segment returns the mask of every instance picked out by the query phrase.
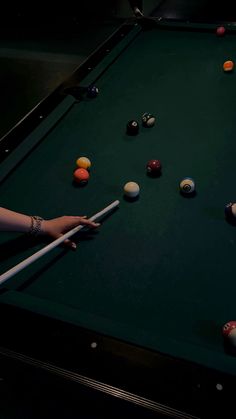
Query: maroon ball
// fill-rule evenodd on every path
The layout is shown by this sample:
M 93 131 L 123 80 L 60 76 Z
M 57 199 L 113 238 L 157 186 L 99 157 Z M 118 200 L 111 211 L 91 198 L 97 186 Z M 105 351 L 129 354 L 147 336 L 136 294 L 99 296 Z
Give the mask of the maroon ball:
M 162 166 L 160 160 L 152 159 L 153 160 L 149 160 L 146 166 L 147 172 L 150 174 L 156 174 L 160 173 L 160 172 L 162 168 Z

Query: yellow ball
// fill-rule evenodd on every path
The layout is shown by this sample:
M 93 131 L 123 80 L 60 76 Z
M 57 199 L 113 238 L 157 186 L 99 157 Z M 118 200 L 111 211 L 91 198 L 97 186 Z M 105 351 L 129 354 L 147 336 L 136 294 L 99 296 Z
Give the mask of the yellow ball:
M 81 157 L 77 159 L 76 163 L 77 167 L 82 168 L 87 170 L 91 167 L 91 163 L 89 159 L 85 157 Z

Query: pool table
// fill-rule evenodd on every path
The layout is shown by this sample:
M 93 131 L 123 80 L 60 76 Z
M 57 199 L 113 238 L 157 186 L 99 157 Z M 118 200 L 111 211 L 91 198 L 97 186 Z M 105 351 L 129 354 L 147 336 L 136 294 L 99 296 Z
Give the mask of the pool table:
M 128 20 L 60 86 L 34 109 L 0 141 L 0 193 L 2 206 L 27 214 L 36 214 L 48 219 L 64 215 L 93 215 L 114 201 L 119 200 L 119 206 L 100 220 L 102 225 L 96 230 L 82 230 L 73 237 L 78 245 L 76 252 L 59 245 L 0 285 L 0 315 L 4 321 L 1 327 L 1 357 L 16 361 L 46 371 L 99 392 L 123 399 L 164 417 L 177 418 L 195 418 L 210 417 L 221 409 L 225 413 L 234 406 L 233 397 L 236 387 L 236 357 L 233 348 L 228 347 L 221 334 L 224 323 L 236 319 L 236 292 L 235 271 L 236 227 L 225 219 L 225 205 L 235 200 L 236 167 L 236 72 L 223 72 L 223 62 L 235 59 L 236 34 L 234 25 L 226 24 L 226 34 L 222 38 L 216 35 L 216 25 L 196 24 L 156 19 L 141 18 Z M 2 232 L 0 236 L 0 275 L 48 245 L 48 238 Z M 76 158 L 86 155 L 92 162 L 89 181 L 83 188 L 73 181 Z M 196 194 L 190 198 L 179 193 L 179 181 L 188 176 L 196 181 Z M 123 187 L 127 181 L 137 182 L 141 188 L 138 199 L 131 201 L 124 198 Z M 163 165 L 161 175 L 153 178 L 146 173 L 146 162 L 151 159 L 159 159 Z M 126 135 L 126 123 L 134 118 L 141 125 L 137 136 Z M 156 116 L 155 126 L 147 128 L 141 124 L 144 111 Z M 87 86 L 96 85 L 100 93 L 94 98 L 87 97 Z

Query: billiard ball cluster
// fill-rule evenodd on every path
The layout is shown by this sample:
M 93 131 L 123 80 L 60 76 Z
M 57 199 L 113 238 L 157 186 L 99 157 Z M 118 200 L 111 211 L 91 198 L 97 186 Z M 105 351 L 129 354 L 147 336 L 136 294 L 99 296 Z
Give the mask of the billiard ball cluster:
M 191 197 L 196 194 L 196 188 L 195 181 L 190 177 L 185 177 L 180 181 L 179 186 L 180 193 L 185 196 Z M 161 175 L 162 169 L 162 165 L 160 160 L 156 159 L 152 159 L 147 162 L 146 167 L 146 171 L 149 176 L 153 177 L 157 177 Z M 132 199 L 137 198 L 140 192 L 140 187 L 136 182 L 130 181 L 125 184 L 123 189 L 125 197 Z M 143 126 L 148 127 L 153 127 L 155 123 L 155 117 L 150 113 L 144 113 L 142 116 L 142 122 Z M 139 131 L 139 124 L 137 120 L 132 120 L 127 123 L 127 133 L 130 135 L 136 135 Z
M 126 128 L 126 133 L 129 135 L 136 135 L 139 133 L 140 125 L 139 127 L 139 122 L 136 120 L 131 120 L 127 123 Z M 155 123 L 155 118 L 153 114 L 147 112 L 143 114 L 141 118 L 142 125 L 147 128 L 153 127 Z
M 140 123 L 144 128 L 149 128 L 155 126 L 155 117 L 150 113 L 145 112 L 142 116 L 140 122 L 136 120 L 130 120 L 126 126 L 126 131 L 128 135 L 136 136 L 140 130 Z M 83 185 L 87 183 L 90 177 L 89 170 L 91 166 L 91 163 L 89 159 L 85 157 L 79 157 L 76 162 L 77 167 L 74 173 L 74 181 L 80 185 Z M 228 321 L 222 328 L 222 333 L 225 343 L 236 348 L 236 321 Z M 191 177 L 184 177 L 179 183 L 179 190 L 181 195 L 188 197 L 194 196 L 196 192 L 196 185 L 194 179 Z M 140 187 L 138 183 L 133 181 L 130 181 L 125 183 L 123 188 L 124 196 L 130 200 L 134 200 L 140 195 Z M 150 176 L 156 177 L 160 175 L 162 170 L 162 165 L 160 160 L 152 159 L 146 163 L 146 173 Z M 236 225 L 236 202 L 230 202 L 225 207 L 225 216 L 228 221 Z M 90 86 L 87 90 L 87 96 L 90 98 L 95 98 L 99 92 L 97 86 Z M 234 68 L 234 63 L 232 60 L 228 60 L 223 63 L 223 68 L 224 72 L 231 72 Z M 225 35 L 226 29 L 222 26 L 217 28 L 216 32 L 217 36 L 221 37 Z
M 130 181 L 125 184 L 123 188 L 124 196 L 132 200 L 133 199 L 137 198 L 140 192 L 140 188 L 137 182 Z M 146 165 L 146 169 L 147 173 L 151 176 L 156 176 L 161 174 L 162 166 L 160 160 L 153 159 L 148 161 Z M 155 126 L 155 118 L 153 114 L 146 112 L 141 117 L 142 124 L 145 128 L 149 128 Z M 126 127 L 126 131 L 128 135 L 137 135 L 139 132 L 139 124 L 137 120 L 132 120 L 127 123 Z
M 91 166 L 91 161 L 86 157 L 80 157 L 76 160 L 76 164 L 77 168 L 74 170 L 73 175 L 74 180 L 78 185 L 83 186 L 87 184 L 90 177 L 89 170 Z

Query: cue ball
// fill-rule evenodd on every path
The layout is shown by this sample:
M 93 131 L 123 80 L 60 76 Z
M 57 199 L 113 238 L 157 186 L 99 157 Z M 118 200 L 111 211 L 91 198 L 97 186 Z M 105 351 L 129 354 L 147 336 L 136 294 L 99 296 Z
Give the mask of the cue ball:
M 233 346 L 236 347 L 236 321 L 228 321 L 223 327 L 222 333 L 224 338 L 226 339 L 228 343 L 229 343 Z
M 143 126 L 148 127 L 153 127 L 155 123 L 155 118 L 151 113 L 147 113 L 147 112 L 142 115 L 142 120 Z
M 137 121 L 136 120 L 132 120 L 128 122 L 126 127 L 126 131 L 128 135 L 137 135 L 139 131 L 139 125 Z
M 149 160 L 146 166 L 146 169 L 149 174 L 157 174 L 161 172 L 162 166 L 160 160 L 152 159 L 153 160 Z
M 139 195 L 140 189 L 139 185 L 135 182 L 129 181 L 131 182 L 127 182 L 124 186 L 124 193 L 126 197 L 131 198 L 135 198 Z
M 89 177 L 89 173 L 86 169 L 82 168 L 79 168 L 74 171 L 74 178 L 75 182 L 81 185 L 85 185 L 88 181 L 90 176 Z
M 76 161 L 76 163 L 77 167 L 86 169 L 86 170 L 90 169 L 91 165 L 91 161 L 86 157 L 79 157 Z
M 193 179 L 191 178 L 185 178 L 179 183 L 180 192 L 185 195 L 190 195 L 194 193 L 195 191 L 195 183 Z

